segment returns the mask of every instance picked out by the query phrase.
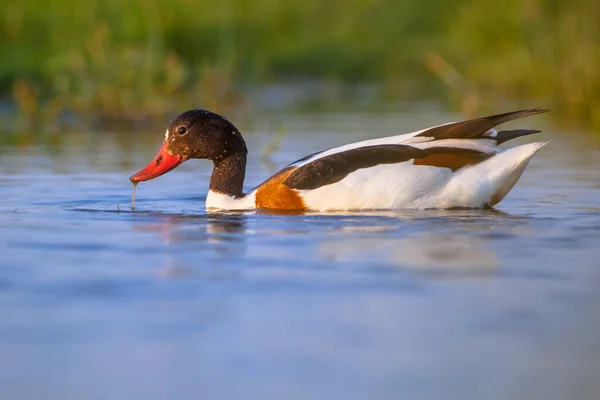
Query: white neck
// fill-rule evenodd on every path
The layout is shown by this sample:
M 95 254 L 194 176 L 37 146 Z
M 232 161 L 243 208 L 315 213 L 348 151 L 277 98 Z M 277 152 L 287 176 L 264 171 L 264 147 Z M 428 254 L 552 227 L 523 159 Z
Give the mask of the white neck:
M 241 198 L 237 198 L 211 190 L 209 190 L 206 200 L 205 208 L 210 209 L 235 210 L 247 210 L 256 208 L 255 199 L 255 192 L 250 193 Z

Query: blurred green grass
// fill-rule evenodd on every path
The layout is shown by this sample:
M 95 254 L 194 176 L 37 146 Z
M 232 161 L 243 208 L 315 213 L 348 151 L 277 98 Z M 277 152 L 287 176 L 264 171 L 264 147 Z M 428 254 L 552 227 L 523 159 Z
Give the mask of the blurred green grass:
M 218 111 L 244 106 L 243 85 L 259 85 L 276 82 L 291 83 L 307 79 L 344 84 L 368 82 L 378 87 L 380 100 L 440 99 L 468 114 L 505 110 L 518 105 L 551 107 L 563 122 L 600 130 L 600 29 L 596 19 L 600 12 L 599 0 L 507 0 L 500 2 L 422 0 L 418 2 L 351 0 L 310 1 L 292 0 L 264 0 L 252 2 L 240 0 L 155 0 L 143 1 L 95 0 L 86 1 L 70 0 L 5 0 L 0 8 L 0 97 L 13 105 L 21 121 L 54 121 L 66 110 L 81 116 L 99 117 L 110 122 L 156 118 L 197 105 Z

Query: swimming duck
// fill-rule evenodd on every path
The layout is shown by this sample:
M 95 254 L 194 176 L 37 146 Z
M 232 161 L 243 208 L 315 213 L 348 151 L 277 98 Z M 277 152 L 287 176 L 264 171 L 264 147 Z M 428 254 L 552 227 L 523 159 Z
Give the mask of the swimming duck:
M 263 209 L 295 211 L 474 208 L 491 207 L 500 202 L 513 187 L 534 155 L 545 143 L 539 142 L 525 144 L 503 150 L 497 146 L 512 139 L 539 132 L 527 129 L 497 131 L 494 127 L 509 121 L 546 112 L 549 110 L 536 108 L 505 113 L 441 125 L 406 134 L 358 142 L 311 154 L 290 164 L 247 193 L 243 192 L 247 155 L 247 147 L 238 129 L 224 117 L 206 110 L 190 110 L 179 115 L 169 124 L 161 149 L 149 165 L 131 176 L 130 180 L 135 183 L 156 178 L 172 170 L 185 161 L 194 158 L 213 160 L 214 165 L 206 201 L 206 208 L 232 210 Z

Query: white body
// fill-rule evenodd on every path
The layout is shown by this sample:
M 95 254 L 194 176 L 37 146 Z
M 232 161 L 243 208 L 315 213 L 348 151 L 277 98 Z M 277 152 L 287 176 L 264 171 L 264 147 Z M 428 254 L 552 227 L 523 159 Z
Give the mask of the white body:
M 495 155 L 480 163 L 464 167 L 454 172 L 450 169 L 431 166 L 414 165 L 412 160 L 394 164 L 383 164 L 368 168 L 356 170 L 340 181 L 311 190 L 297 190 L 308 209 L 318 211 L 333 210 L 457 208 L 455 207 L 476 208 L 493 205 L 502 199 L 514 185 L 520 177 L 531 158 L 545 143 L 532 143 L 518 146 L 504 150 L 498 148 L 495 141 L 490 139 L 452 139 L 436 140 L 426 137 L 414 137 L 425 130 L 421 130 L 413 133 L 359 142 L 327 150 L 299 163 L 290 165 L 299 167 L 324 156 L 361 147 L 386 144 L 401 144 L 423 149 L 430 147 L 449 147 L 471 149 Z M 237 199 L 210 191 L 206 201 L 206 208 L 238 210 L 255 208 L 255 190 L 241 199 Z M 496 136 L 496 131 L 492 128 L 486 136 L 492 137 Z
M 414 165 L 411 161 L 395 164 L 382 165 L 356 171 L 339 182 L 308 191 L 300 191 L 308 208 L 318 210 L 387 209 L 416 209 L 439 208 L 476 208 L 495 205 L 489 201 L 496 195 L 500 201 L 516 183 L 530 159 L 544 143 L 531 143 L 506 150 L 478 164 L 465 167 L 455 172 L 447 168 Z

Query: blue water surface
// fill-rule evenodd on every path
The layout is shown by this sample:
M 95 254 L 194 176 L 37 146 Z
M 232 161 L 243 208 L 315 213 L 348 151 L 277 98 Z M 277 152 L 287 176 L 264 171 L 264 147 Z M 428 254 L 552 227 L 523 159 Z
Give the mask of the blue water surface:
M 538 153 L 513 192 L 494 210 L 410 211 L 284 215 L 269 213 L 206 213 L 203 206 L 211 170 L 210 162 L 193 160 L 155 181 L 139 184 L 135 211 L 130 210 L 131 185 L 126 177 L 152 159 L 161 143 L 164 126 L 146 134 L 122 132 L 68 133 L 54 144 L 3 145 L 0 156 L 0 389 L 2 399 L 216 398 L 221 399 L 463 399 L 467 398 L 520 399 L 598 399 L 600 390 L 600 145 L 592 136 L 545 126 L 540 139 L 553 141 Z M 253 187 L 273 172 L 305 154 L 352 141 L 405 132 L 445 121 L 447 115 L 415 114 L 407 115 L 374 114 L 260 115 L 243 127 L 251 153 L 246 188 Z M 544 126 L 544 118 L 536 117 L 518 127 Z

